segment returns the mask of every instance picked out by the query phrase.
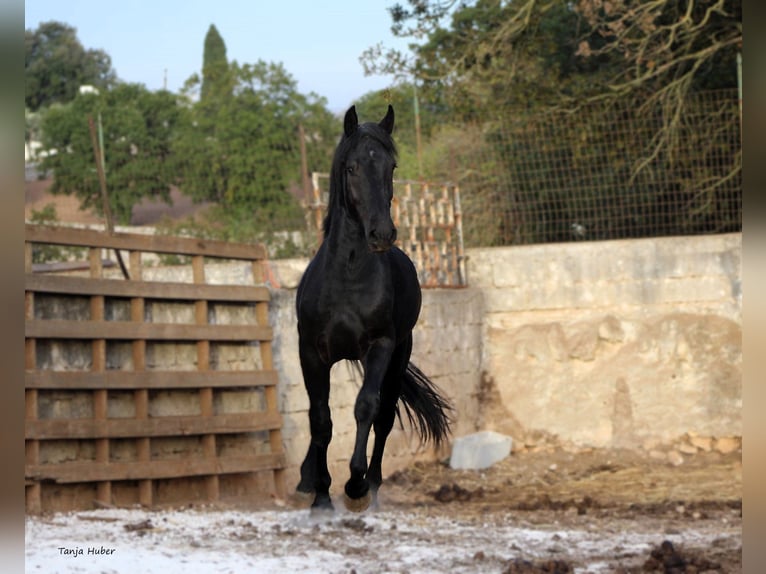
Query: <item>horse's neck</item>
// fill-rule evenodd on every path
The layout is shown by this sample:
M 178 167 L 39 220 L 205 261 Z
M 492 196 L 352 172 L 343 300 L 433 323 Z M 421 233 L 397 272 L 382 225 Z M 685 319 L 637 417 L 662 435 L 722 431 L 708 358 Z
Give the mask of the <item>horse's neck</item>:
M 337 276 L 346 275 L 352 275 L 364 266 L 365 261 L 372 256 L 369 250 L 361 223 L 356 221 L 344 213 L 334 221 L 326 239 L 327 256 L 326 265 L 329 271 Z

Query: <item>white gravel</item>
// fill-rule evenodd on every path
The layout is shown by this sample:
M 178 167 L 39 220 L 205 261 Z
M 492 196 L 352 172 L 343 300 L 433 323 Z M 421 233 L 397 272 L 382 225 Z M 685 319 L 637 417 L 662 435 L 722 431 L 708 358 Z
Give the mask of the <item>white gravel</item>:
M 676 544 L 709 544 L 714 540 L 728 537 L 741 540 L 741 530 L 722 524 L 681 532 L 661 533 L 618 525 L 610 529 L 596 524 L 565 530 L 555 523 L 545 527 L 525 525 L 512 515 L 489 515 L 488 521 L 451 519 L 448 512 L 438 516 L 395 510 L 357 515 L 338 510 L 333 516 L 312 517 L 307 510 L 254 511 L 191 510 L 155 511 L 111 509 L 26 518 L 26 573 L 143 573 L 147 574 L 246 573 L 397 573 L 420 574 L 437 573 L 502 572 L 510 560 L 562 559 L 575 563 L 577 572 L 610 572 L 615 566 L 614 558 L 623 556 L 626 564 L 641 564 L 652 548 L 666 538 Z

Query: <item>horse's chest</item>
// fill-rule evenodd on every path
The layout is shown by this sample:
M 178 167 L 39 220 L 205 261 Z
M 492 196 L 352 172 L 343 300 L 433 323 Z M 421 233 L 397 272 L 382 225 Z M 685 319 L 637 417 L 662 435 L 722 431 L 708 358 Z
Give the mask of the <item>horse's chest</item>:
M 364 299 L 358 300 L 353 293 L 348 292 L 342 297 L 333 299 L 333 302 L 321 307 L 322 325 L 318 341 L 320 355 L 327 361 L 333 362 L 343 359 L 360 360 L 367 352 L 371 341 L 383 335 L 391 325 L 391 313 L 385 300 Z
M 319 354 L 326 362 L 335 362 L 342 359 L 349 359 L 353 360 L 360 359 L 365 355 L 369 346 L 369 336 L 358 316 L 347 313 L 337 313 L 329 319 L 324 328 L 320 333 L 317 343 Z

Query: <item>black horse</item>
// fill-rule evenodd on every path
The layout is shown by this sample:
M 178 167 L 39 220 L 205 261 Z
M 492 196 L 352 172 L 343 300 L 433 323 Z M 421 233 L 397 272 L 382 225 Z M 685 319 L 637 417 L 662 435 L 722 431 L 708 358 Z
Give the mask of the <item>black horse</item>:
M 409 361 L 412 348 L 412 333 L 421 308 L 421 292 L 415 268 L 409 258 L 395 245 L 396 230 L 390 215 L 396 152 L 391 135 L 394 125 L 394 111 L 390 105 L 382 122 L 359 124 L 354 106 L 349 109 L 344 117 L 344 134 L 336 150 L 331 170 L 329 205 L 323 225 L 324 241 L 302 277 L 297 294 L 297 308 L 300 358 L 304 381 L 310 402 L 309 412 L 311 441 L 302 467 L 297 492 L 314 495 L 312 509 L 333 510 L 329 491 L 331 480 L 327 465 L 327 450 L 333 432 L 329 402 L 331 366 L 339 360 L 360 361 L 365 377 L 355 403 L 356 439 L 350 463 L 350 477 L 345 486 L 345 504 L 350 510 L 359 511 L 366 509 L 382 482 L 381 466 L 385 442 L 400 411 L 397 403 L 401 400 L 408 419 L 418 432 L 423 443 L 431 439 L 437 446 L 449 433 L 451 407 L 422 372 Z M 366 451 L 370 429 L 375 428 L 374 446 L 368 468 Z

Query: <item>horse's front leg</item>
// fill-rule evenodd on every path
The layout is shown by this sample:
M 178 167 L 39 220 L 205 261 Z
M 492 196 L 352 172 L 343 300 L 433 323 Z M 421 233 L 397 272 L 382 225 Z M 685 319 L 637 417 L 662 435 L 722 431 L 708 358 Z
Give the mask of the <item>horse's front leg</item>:
M 367 461 L 367 444 L 372 425 L 378 414 L 380 407 L 381 385 L 385 377 L 394 347 L 393 341 L 388 338 L 382 338 L 377 340 L 371 345 L 364 362 L 365 371 L 363 384 L 356 399 L 354 412 L 357 428 L 354 450 L 350 462 L 350 477 L 345 486 L 346 497 L 345 502 L 348 509 L 354 511 L 362 511 L 368 507 L 371 499 L 369 483 L 366 476 L 368 466 Z
M 396 408 L 401 392 L 403 377 L 408 364 L 412 348 L 412 334 L 410 333 L 406 340 L 399 344 L 393 352 L 380 394 L 381 400 L 379 411 L 373 426 L 375 435 L 374 444 L 366 477 L 369 483 L 372 495 L 372 502 L 373 508 L 377 508 L 377 493 L 382 483 L 382 462 L 386 441 L 394 425 L 396 413 Z
M 321 360 L 316 350 L 300 343 L 300 359 L 305 385 L 309 400 L 309 418 L 311 439 L 305 459 L 300 468 L 301 478 L 296 490 L 301 493 L 314 495 L 312 510 L 334 510 L 329 493 L 331 478 L 327 464 L 327 450 L 332 437 L 332 423 L 329 402 L 330 378 L 330 367 Z

